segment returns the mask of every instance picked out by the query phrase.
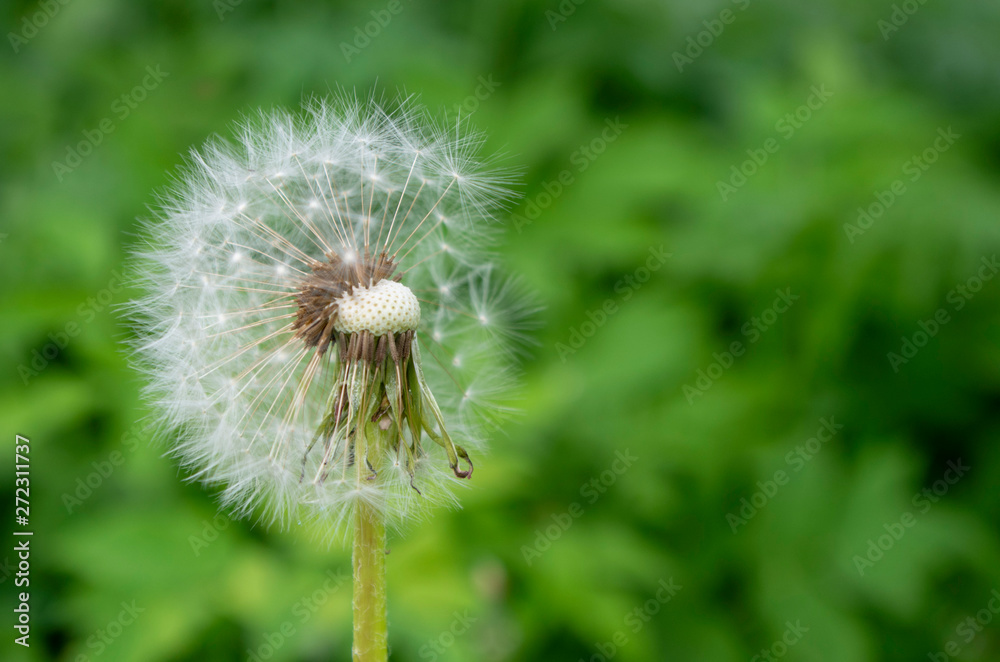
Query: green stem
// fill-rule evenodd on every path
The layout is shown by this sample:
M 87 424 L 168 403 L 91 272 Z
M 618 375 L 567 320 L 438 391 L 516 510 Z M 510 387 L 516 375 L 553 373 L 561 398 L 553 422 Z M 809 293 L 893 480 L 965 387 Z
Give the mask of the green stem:
M 362 501 L 358 504 L 354 518 L 353 562 L 354 586 L 353 607 L 354 629 L 353 662 L 386 662 L 388 658 L 387 649 L 387 625 L 385 555 L 386 544 L 385 523 L 383 517 L 378 511 Z

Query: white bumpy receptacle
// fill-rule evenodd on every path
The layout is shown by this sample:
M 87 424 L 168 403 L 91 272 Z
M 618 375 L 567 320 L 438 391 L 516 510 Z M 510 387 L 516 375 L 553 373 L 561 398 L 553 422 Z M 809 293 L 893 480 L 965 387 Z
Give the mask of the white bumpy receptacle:
M 337 301 L 339 312 L 334 328 L 339 332 L 349 334 L 367 331 L 377 337 L 391 332 L 395 334 L 410 330 L 416 330 L 420 321 L 420 306 L 416 297 L 408 287 L 392 280 L 384 279 L 369 288 L 355 287 L 352 293 L 343 296 Z

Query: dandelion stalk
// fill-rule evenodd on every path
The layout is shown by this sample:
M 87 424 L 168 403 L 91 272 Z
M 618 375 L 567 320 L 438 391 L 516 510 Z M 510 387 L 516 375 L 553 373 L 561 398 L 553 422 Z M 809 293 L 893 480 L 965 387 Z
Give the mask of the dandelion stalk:
M 359 504 L 354 516 L 353 565 L 354 581 L 353 608 L 354 627 L 353 662 L 385 662 L 387 658 L 387 617 L 386 594 L 385 551 L 386 538 L 384 516 L 370 506 Z
M 387 662 L 387 608 L 385 558 L 386 552 L 386 530 L 384 513 L 362 501 L 356 505 L 353 521 L 353 548 L 352 553 L 353 575 L 353 662 Z M 364 431 L 355 450 L 367 455 L 367 443 L 374 442 L 377 446 L 388 436 L 375 424 L 369 422 L 356 428 Z M 370 480 L 369 469 L 356 462 L 358 484 Z

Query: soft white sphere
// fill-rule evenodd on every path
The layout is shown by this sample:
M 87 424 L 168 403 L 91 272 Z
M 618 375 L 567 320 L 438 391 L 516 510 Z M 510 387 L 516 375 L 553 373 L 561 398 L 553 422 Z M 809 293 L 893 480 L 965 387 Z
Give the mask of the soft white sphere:
M 339 314 L 334 327 L 337 331 L 348 334 L 367 331 L 377 337 L 391 332 L 397 334 L 409 330 L 417 330 L 420 320 L 420 306 L 417 298 L 408 287 L 392 280 L 383 279 L 370 288 L 355 287 L 352 293 L 345 295 L 338 300 Z
M 364 462 L 355 461 L 343 421 L 360 422 L 363 412 L 348 409 L 338 431 L 319 444 L 319 433 L 327 434 L 338 384 L 351 384 L 349 406 L 364 399 L 355 384 L 377 396 L 392 380 L 381 365 L 341 374 L 351 359 L 343 347 L 331 348 L 327 323 L 342 335 L 365 331 L 380 336 L 425 328 L 410 340 L 410 366 L 424 349 L 426 357 L 410 397 L 439 405 L 433 422 L 473 454 L 481 450 L 510 407 L 517 347 L 526 339 L 534 309 L 511 280 L 500 276 L 489 250 L 497 236 L 491 220 L 503 210 L 512 176 L 482 153 L 483 137 L 456 124 L 435 122 L 410 100 L 381 104 L 376 95 L 309 100 L 304 114 L 264 111 L 234 130 L 235 145 L 216 139 L 195 153 L 169 189 L 137 249 L 136 284 L 147 292 L 129 306 L 136 323 L 136 361 L 148 376 L 147 393 L 163 432 L 174 442 L 172 450 L 192 475 L 218 487 L 220 500 L 234 513 L 286 524 L 307 517 L 332 534 L 347 532 L 361 503 L 375 509 L 393 527 L 421 516 L 429 505 L 457 502 L 453 488 L 459 479 L 445 450 L 419 427 L 403 443 L 394 430 Z M 421 446 L 411 467 L 403 446 Z M 381 278 L 398 273 L 405 285 Z

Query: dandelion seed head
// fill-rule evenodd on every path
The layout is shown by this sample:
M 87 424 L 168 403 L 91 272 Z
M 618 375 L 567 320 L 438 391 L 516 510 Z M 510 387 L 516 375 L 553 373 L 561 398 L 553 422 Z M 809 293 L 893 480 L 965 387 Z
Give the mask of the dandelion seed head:
M 284 525 L 309 517 L 331 533 L 340 532 L 358 503 L 369 504 L 396 526 L 422 516 L 431 505 L 456 503 L 454 490 L 472 475 L 474 456 L 510 410 L 513 364 L 529 340 L 536 310 L 516 281 L 500 275 L 490 249 L 513 177 L 481 153 L 482 135 L 435 120 L 411 101 L 393 102 L 344 96 L 307 101 L 304 113 L 263 112 L 239 125 L 234 143 L 214 140 L 195 152 L 147 226 L 144 243 L 136 254 L 136 283 L 147 292 L 128 309 L 137 326 L 134 357 L 148 378 L 147 395 L 171 441 L 173 453 L 195 478 L 221 488 L 221 501 L 234 513 Z

